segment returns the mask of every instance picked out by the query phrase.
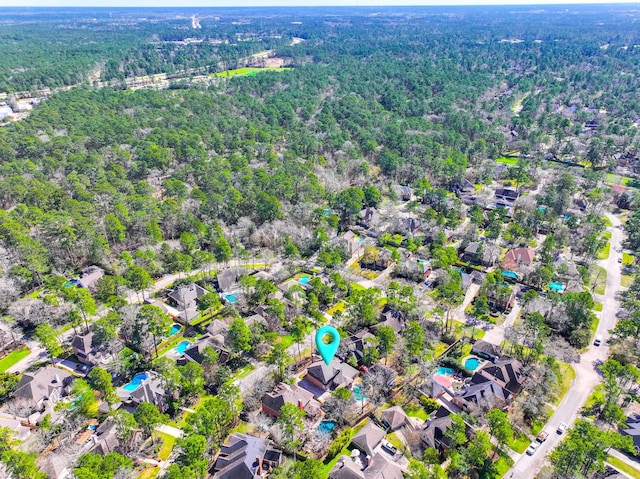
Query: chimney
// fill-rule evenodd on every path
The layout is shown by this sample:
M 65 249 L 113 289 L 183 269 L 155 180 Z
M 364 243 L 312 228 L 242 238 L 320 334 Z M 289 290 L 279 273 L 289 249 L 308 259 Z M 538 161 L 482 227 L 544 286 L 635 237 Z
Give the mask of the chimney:
M 369 455 L 367 455 L 365 459 L 365 469 L 369 467 L 371 463 L 371 456 Z
M 300 410 L 304 410 L 303 404 L 301 400 L 298 400 L 298 406 Z
M 262 476 L 263 473 L 262 468 L 262 462 L 259 456 L 256 456 L 257 468 L 255 474 L 255 475 L 260 476 Z
M 51 382 L 58 384 L 60 383 L 60 379 L 58 374 L 55 374 L 54 380 Z

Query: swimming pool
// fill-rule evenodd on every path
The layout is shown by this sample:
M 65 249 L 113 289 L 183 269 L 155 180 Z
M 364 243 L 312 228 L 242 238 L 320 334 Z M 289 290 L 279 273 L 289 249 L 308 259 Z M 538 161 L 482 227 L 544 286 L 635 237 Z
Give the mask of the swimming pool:
M 360 384 L 358 384 L 354 386 L 353 391 L 353 396 L 356 401 L 361 401 L 365 399 L 366 399 L 366 395 L 362 392 L 362 389 Z
M 179 324 L 175 323 L 173 325 L 172 323 L 171 329 L 169 335 L 171 336 L 177 333 L 181 330 L 181 326 Z
M 147 373 L 138 373 L 133 377 L 131 381 L 123 386 L 123 390 L 131 392 L 135 390 L 141 385 L 142 381 L 146 380 L 148 377 Z
M 474 357 L 469 357 L 464 363 L 464 367 L 469 370 L 471 371 L 475 371 L 479 366 L 481 362 L 482 361 L 478 358 Z
M 238 297 L 237 293 L 226 293 L 228 294 L 224 294 L 223 297 L 227 302 L 232 303 L 237 303 L 238 301 Z
M 436 374 L 438 374 L 442 376 L 452 376 L 454 372 L 451 368 L 444 367 L 440 367 L 436 370 Z
M 185 350 L 189 347 L 190 343 L 190 342 L 185 340 L 179 343 L 177 347 L 176 345 L 175 351 L 181 354 L 183 354 Z
M 318 425 L 317 430 L 322 434 L 326 435 L 331 433 L 336 426 L 336 422 L 334 421 L 330 421 L 326 420 L 328 421 L 323 421 Z
M 309 276 L 304 276 L 299 279 L 299 284 L 301 285 L 305 285 L 310 281 L 311 277 Z
M 518 277 L 517 273 L 509 271 L 504 270 L 501 272 L 503 276 L 507 278 L 511 278 L 517 280 L 518 278 Z
M 564 288 L 564 286 L 562 282 L 553 282 L 548 285 L 549 287 L 552 291 L 561 292 Z

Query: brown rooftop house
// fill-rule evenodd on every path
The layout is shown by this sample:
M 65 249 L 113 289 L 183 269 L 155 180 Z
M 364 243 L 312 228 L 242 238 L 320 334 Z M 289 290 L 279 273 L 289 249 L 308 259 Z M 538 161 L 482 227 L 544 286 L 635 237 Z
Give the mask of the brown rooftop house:
M 341 456 L 336 464 L 329 474 L 329 479 L 403 479 L 403 474 L 401 469 L 394 463 L 389 461 L 383 453 L 377 453 L 372 457 L 365 457 L 364 460 L 360 457 L 355 457 Z
M 389 430 L 395 431 L 406 425 L 413 428 L 412 424 L 405 412 L 401 406 L 393 406 L 383 411 L 381 415 L 383 422 L 388 425 Z
M 91 332 L 84 335 L 77 335 L 73 338 L 71 346 L 79 362 L 89 365 L 95 365 L 99 363 L 99 359 L 100 354 L 92 345 L 93 333 Z
M 333 359 L 328 366 L 323 360 L 317 360 L 308 367 L 305 379 L 315 386 L 325 391 L 335 389 L 339 387 L 349 387 L 352 383 L 354 379 L 358 374 L 358 371 L 345 362 L 341 362 L 336 358 Z
M 205 334 L 205 335 L 186 349 L 181 358 L 177 360 L 178 365 L 183 365 L 189 362 L 194 362 L 200 365 L 202 365 L 205 359 L 204 352 L 207 347 L 210 347 L 218 353 L 218 363 L 221 364 L 228 362 L 231 357 L 231 353 L 215 341 L 209 334 Z
M 478 340 L 472 345 L 471 353 L 483 358 L 487 359 L 491 361 L 496 361 L 500 358 L 501 354 L 501 347 L 482 340 Z
M 119 441 L 117 437 L 117 428 L 115 423 L 111 419 L 107 418 L 96 430 L 94 435 L 90 438 L 91 444 L 90 451 L 99 454 L 103 456 L 111 452 L 115 452 L 119 445 Z
M 522 370 L 523 366 L 517 359 L 509 358 L 499 360 L 494 363 L 488 363 L 479 370 L 476 374 L 480 374 L 486 378 L 496 382 L 502 387 L 515 395 L 522 391 L 525 378 Z
M 488 410 L 494 408 L 503 409 L 512 400 L 513 395 L 496 382 L 476 373 L 471 379 L 469 383 L 460 391 L 456 395 L 452 400 L 453 404 L 468 412 L 470 405 L 480 406 L 484 407 Z
M 44 367 L 33 373 L 25 373 L 18 384 L 14 393 L 15 398 L 23 399 L 29 402 L 35 407 L 40 407 L 45 401 L 54 404 L 58 402 L 67 388 L 73 380 L 73 376 L 64 370 L 53 367 Z
M 208 292 L 205 289 L 194 283 L 190 283 L 185 285 L 181 285 L 175 288 L 168 296 L 169 301 L 171 305 L 176 307 L 180 314 L 177 319 L 182 321 L 186 324 L 188 324 L 200 315 L 197 309 L 198 303 L 198 299 Z
M 434 448 L 438 451 L 442 451 L 450 447 L 450 439 L 446 436 L 446 432 L 452 423 L 451 414 L 453 413 L 442 405 L 435 413 L 432 418 L 428 420 L 425 427 L 420 434 L 422 442 L 428 447 Z
M 273 391 L 265 394 L 262 399 L 262 411 L 266 414 L 275 417 L 279 417 L 282 406 L 287 403 L 296 405 L 305 412 L 308 416 L 312 417 L 316 416 L 320 409 L 320 403 L 313 398 L 313 393 L 297 385 L 289 385 L 281 382 Z
M 213 479 L 250 479 L 263 478 L 272 469 L 281 465 L 283 461 L 282 452 L 269 446 L 269 440 L 260 438 L 246 434 L 234 433 L 228 437 L 226 443 L 222 445 L 214 467 Z
M 345 342 L 345 346 L 349 354 L 351 354 L 355 357 L 356 361 L 359 365 L 362 363 L 363 355 L 364 351 L 367 346 L 371 345 L 373 339 L 375 341 L 375 336 L 365 329 L 363 329 L 357 333 L 350 336 L 349 340 Z
M 502 262 L 503 268 L 514 271 L 518 269 L 521 265 L 528 266 L 532 264 L 534 260 L 535 254 L 535 250 L 530 247 L 520 247 L 509 250 L 506 254 Z
M 381 314 L 380 321 L 370 329 L 375 330 L 381 326 L 386 325 L 390 326 L 397 334 L 404 330 L 406 326 L 406 317 L 404 313 L 393 308 L 385 304 Z
M 86 268 L 81 271 L 81 275 L 76 284 L 79 288 L 80 287 L 91 290 L 95 289 L 97 281 L 105 275 L 105 271 L 98 266 L 93 265 Z
M 488 242 L 482 242 L 476 241 L 471 243 L 464 249 L 463 256 L 463 260 L 475 264 L 480 264 L 486 267 L 493 266 L 500 256 L 501 252 L 500 247 Z
M 373 451 L 382 441 L 385 437 L 385 432 L 371 422 L 369 422 L 352 437 L 352 445 L 369 456 L 373 456 Z

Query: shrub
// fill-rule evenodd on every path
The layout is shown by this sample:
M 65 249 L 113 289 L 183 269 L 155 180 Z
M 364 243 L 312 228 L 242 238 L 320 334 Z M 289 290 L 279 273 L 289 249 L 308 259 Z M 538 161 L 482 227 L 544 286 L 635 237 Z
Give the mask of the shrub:
M 353 431 L 351 428 L 345 428 L 336 438 L 327 449 L 327 455 L 326 460 L 331 460 L 350 443 L 352 437 Z

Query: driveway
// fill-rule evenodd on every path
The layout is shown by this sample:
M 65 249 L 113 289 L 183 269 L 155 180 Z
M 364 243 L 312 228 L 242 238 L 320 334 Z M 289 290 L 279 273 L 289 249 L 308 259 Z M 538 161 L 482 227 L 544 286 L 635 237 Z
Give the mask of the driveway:
M 603 304 L 603 309 L 599 316 L 598 334 L 602 335 L 603 341 L 600 347 L 590 345 L 587 352 L 582 355 L 579 363 L 573 366 L 576 373 L 576 377 L 562 402 L 557 408 L 545 427 L 545 431 L 549 432 L 549 437 L 532 456 L 522 454 L 508 473 L 504 477 L 522 479 L 534 479 L 540 469 L 547 461 L 546 457 L 559 443 L 563 437 L 555 433 L 559 424 L 563 422 L 571 426 L 577 417 L 580 410 L 597 384 L 601 382 L 601 377 L 595 365 L 607 359 L 609 350 L 607 343 L 609 336 L 608 331 L 614 328 L 616 321 L 616 313 L 619 308 L 619 303 L 616 299 L 616 294 L 623 289 L 620 284 L 621 276 L 621 267 L 618 261 L 622 254 L 617 252 L 622 245 L 623 233 L 617 226 L 621 224 L 617 217 L 607 214 L 613 225 L 607 229 L 612 234 L 611 243 L 611 252 L 609 258 L 596 263 L 607 270 L 606 290 L 604 295 L 594 295 L 594 299 Z

